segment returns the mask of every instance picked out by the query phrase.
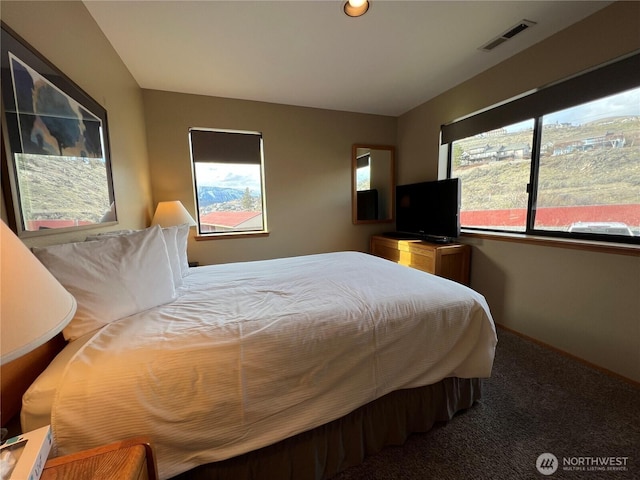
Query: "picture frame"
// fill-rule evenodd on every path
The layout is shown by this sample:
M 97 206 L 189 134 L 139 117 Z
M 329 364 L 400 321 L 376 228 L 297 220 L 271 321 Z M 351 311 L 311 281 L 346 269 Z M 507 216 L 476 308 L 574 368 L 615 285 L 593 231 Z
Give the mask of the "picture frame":
M 0 22 L 1 30 L 0 50 L 2 121 L 2 188 L 9 227 L 22 237 L 61 232 L 117 223 L 117 216 L 111 168 L 107 113 L 103 107 L 3 22 Z

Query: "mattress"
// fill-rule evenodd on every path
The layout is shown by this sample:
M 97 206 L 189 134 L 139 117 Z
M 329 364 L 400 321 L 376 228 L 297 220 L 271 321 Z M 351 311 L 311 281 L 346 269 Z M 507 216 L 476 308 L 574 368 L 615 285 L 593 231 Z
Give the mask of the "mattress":
M 356 251 L 298 257 L 200 267 L 185 278 L 176 301 L 111 323 L 70 348 L 75 348 L 58 366 L 50 402 L 50 417 L 57 454 L 66 454 L 140 434 L 150 435 L 156 449 L 160 476 L 166 479 L 202 464 L 219 461 L 264 447 L 338 418 L 392 391 L 432 384 L 448 377 L 479 378 L 490 376 L 496 342 L 495 328 L 486 301 L 480 294 L 460 284 Z M 30 414 L 25 401 L 22 420 L 28 424 Z

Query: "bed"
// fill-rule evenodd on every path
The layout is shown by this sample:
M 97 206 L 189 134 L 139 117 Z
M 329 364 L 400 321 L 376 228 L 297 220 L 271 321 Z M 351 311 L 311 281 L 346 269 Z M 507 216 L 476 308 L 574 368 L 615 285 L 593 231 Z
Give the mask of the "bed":
M 485 298 L 463 285 L 363 253 L 339 252 L 269 260 L 185 268 L 186 250 L 178 234 L 156 227 L 73 244 L 34 249 L 34 253 L 78 300 L 78 313 L 64 333 L 69 342 L 23 395 L 21 425 L 26 432 L 46 423 L 52 426 L 56 455 L 67 454 L 141 434 L 149 436 L 155 449 L 160 478 L 328 478 L 388 444 L 403 442 L 411 432 L 428 430 L 437 421 L 444 421 L 481 398 L 481 379 L 490 376 L 496 342 L 495 328 Z

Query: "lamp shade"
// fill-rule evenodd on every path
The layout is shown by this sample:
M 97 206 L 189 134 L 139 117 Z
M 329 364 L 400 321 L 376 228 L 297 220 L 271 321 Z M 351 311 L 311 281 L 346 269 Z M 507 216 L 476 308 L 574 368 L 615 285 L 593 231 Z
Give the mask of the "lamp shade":
M 159 225 L 162 227 L 168 227 L 186 224 L 190 226 L 195 226 L 196 222 L 180 201 L 166 201 L 158 203 L 151 225 Z
M 0 221 L 0 364 L 3 365 L 33 350 L 58 334 L 73 318 L 77 306 L 75 298 L 68 292 L 5 224 Z

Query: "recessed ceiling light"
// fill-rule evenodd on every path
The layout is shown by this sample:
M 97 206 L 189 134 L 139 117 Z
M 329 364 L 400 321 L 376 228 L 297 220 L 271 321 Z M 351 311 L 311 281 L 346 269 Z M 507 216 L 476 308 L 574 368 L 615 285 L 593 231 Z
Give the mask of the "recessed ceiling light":
M 344 10 L 345 14 L 351 17 L 358 17 L 364 15 L 368 11 L 369 7 L 369 0 L 348 0 L 344 5 Z

